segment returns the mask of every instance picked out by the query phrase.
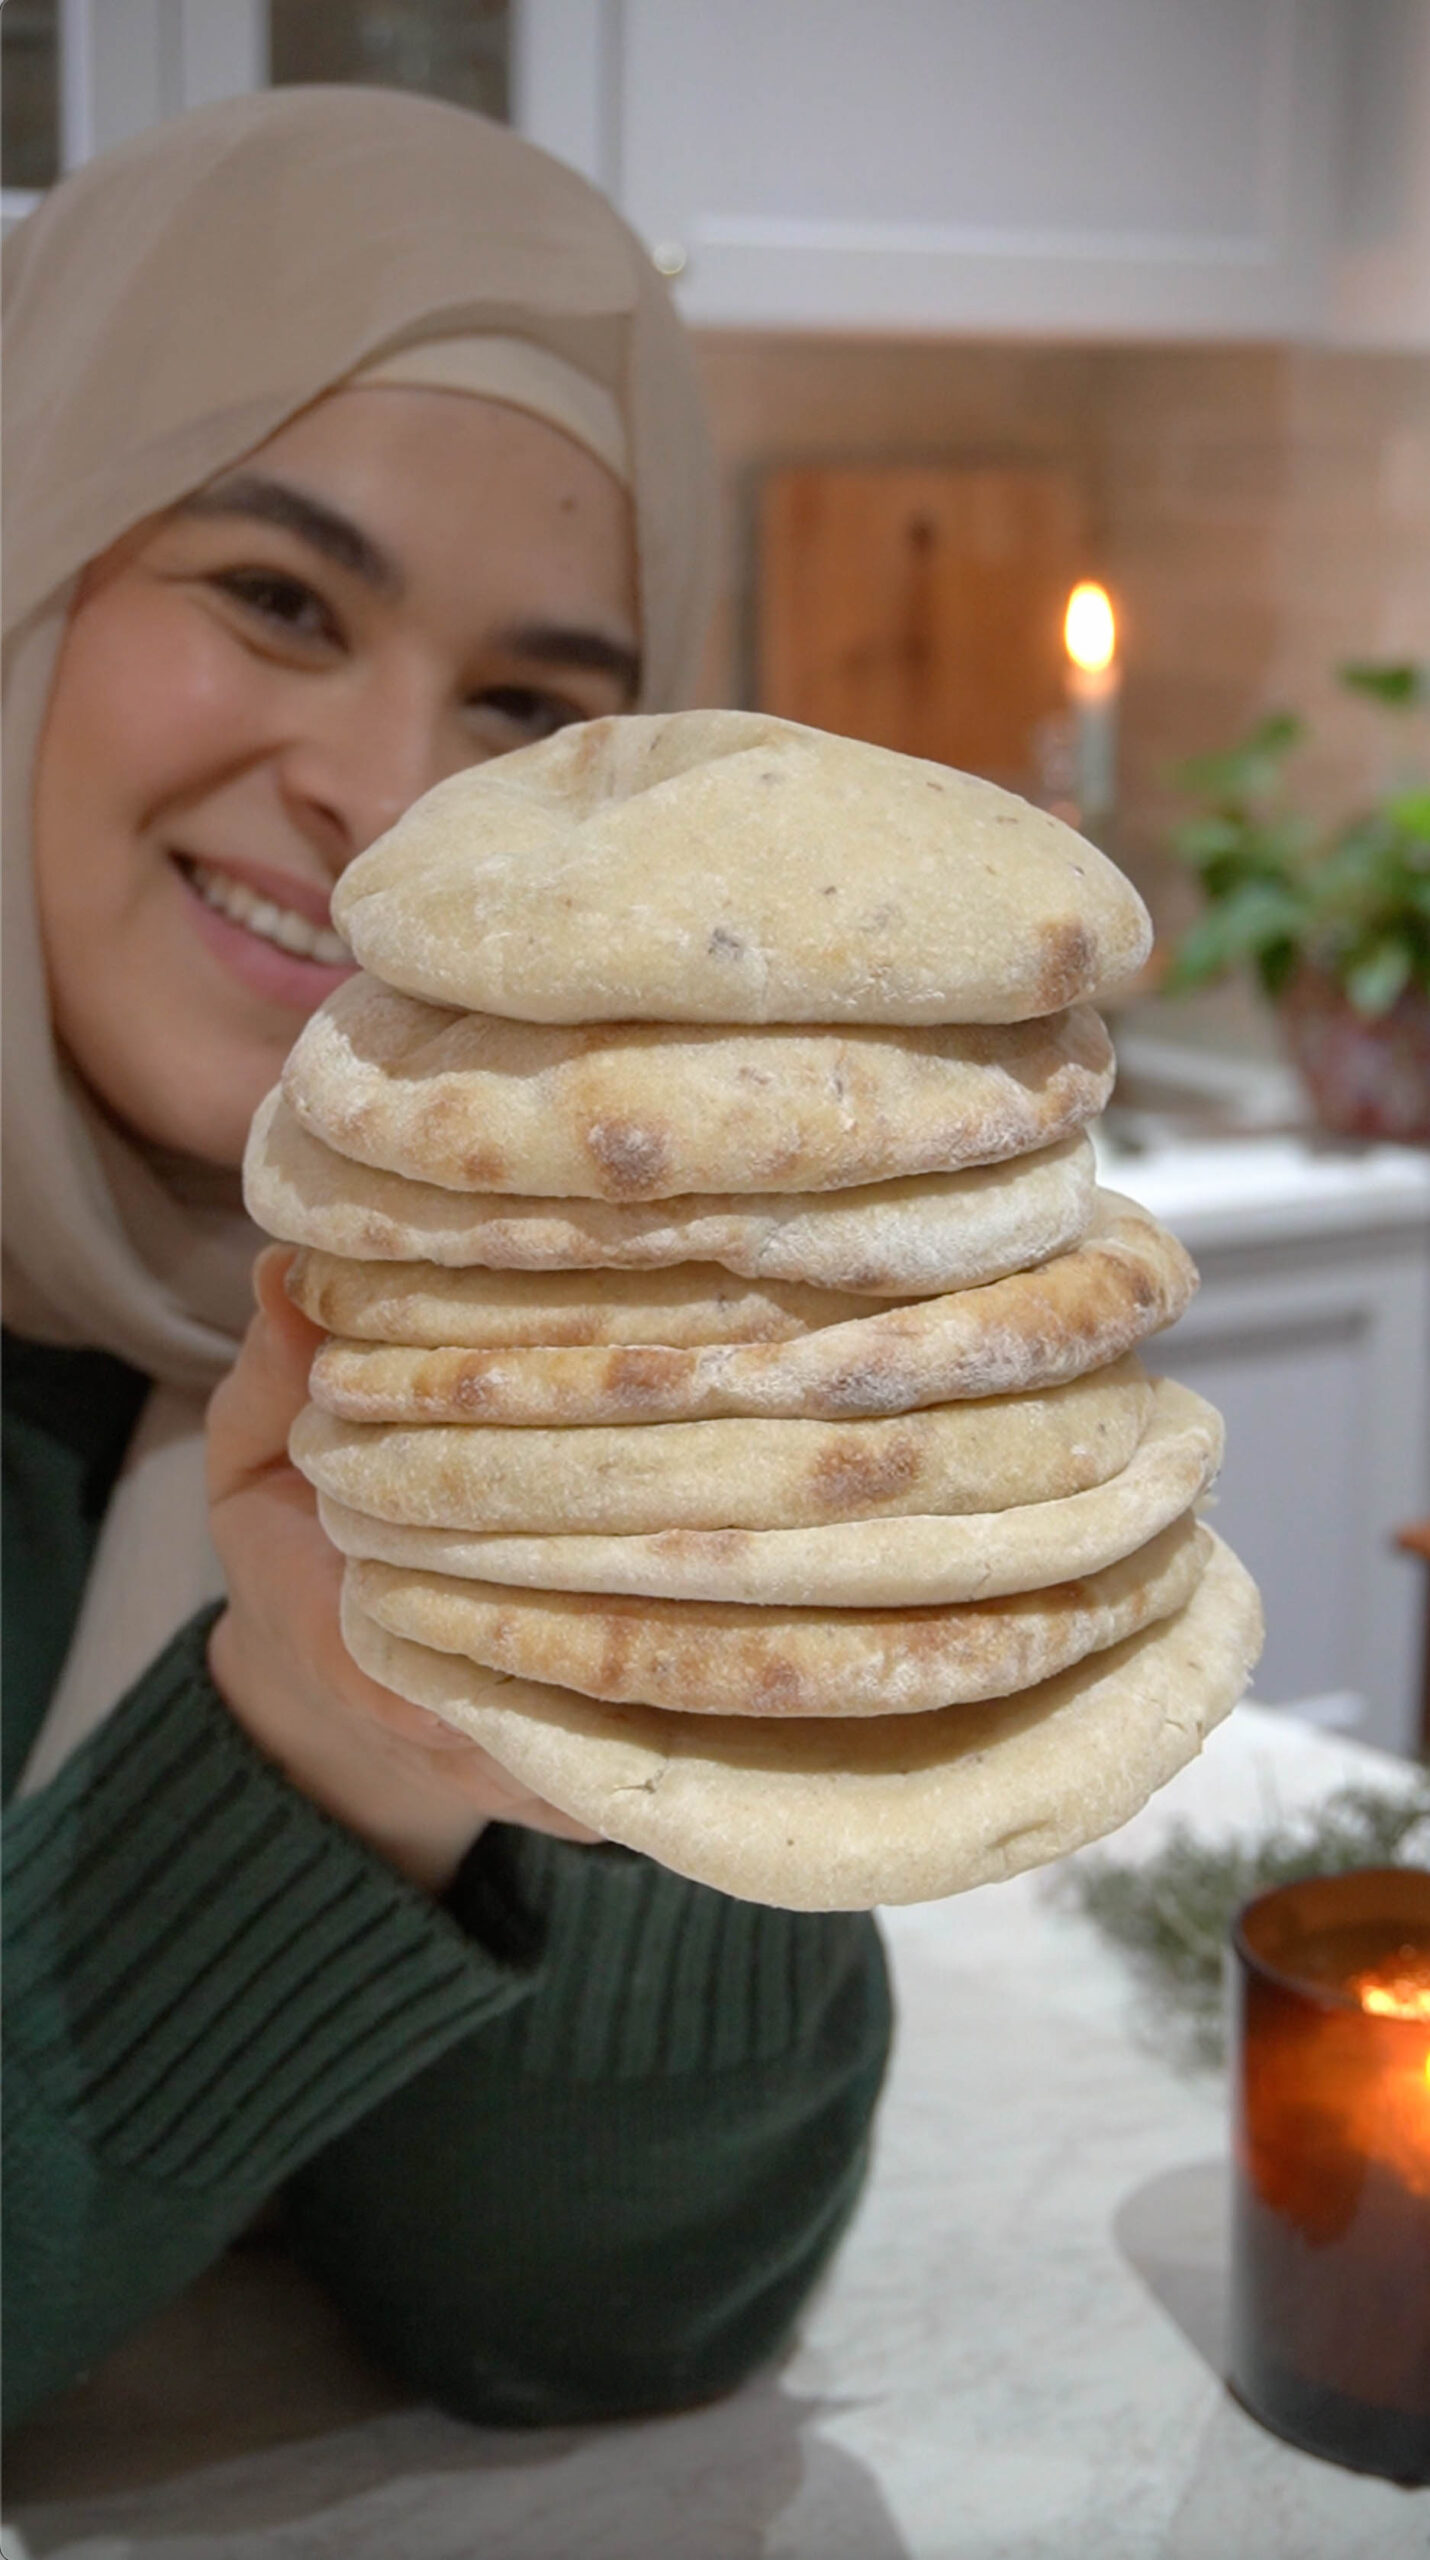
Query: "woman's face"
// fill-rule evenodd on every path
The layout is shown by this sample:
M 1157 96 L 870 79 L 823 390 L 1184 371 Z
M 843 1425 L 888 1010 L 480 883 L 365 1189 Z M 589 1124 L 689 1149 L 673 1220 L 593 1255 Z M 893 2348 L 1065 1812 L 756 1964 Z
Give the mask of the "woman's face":
M 537 418 L 463 394 L 378 386 L 330 394 L 188 502 L 139 526 L 86 573 L 62 648 L 38 759 L 35 822 L 39 908 L 58 1035 L 88 1083 L 118 1117 L 147 1140 L 215 1163 L 238 1163 L 252 1110 L 275 1079 L 302 1022 L 347 971 L 328 922 L 330 887 L 346 865 L 436 781 L 579 720 L 627 708 L 638 682 L 634 547 L 628 498 L 595 458 Z

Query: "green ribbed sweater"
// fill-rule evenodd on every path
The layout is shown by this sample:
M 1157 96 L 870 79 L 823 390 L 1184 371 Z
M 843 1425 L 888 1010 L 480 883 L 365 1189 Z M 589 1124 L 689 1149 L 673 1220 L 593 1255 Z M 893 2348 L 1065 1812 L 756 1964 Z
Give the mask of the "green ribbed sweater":
M 857 2196 L 889 2038 L 888 1988 L 876 1931 L 867 1916 L 784 1914 L 731 1900 L 617 1848 L 584 1848 L 504 1825 L 483 1833 L 442 1905 L 422 1895 L 292 1789 L 228 1715 L 204 1667 L 208 1611 L 184 1627 L 56 1780 L 6 1813 L 6 2410 L 14 2417 L 71 2380 L 212 2260 L 276 2192 L 292 2243 L 376 2356 L 414 2388 L 469 2418 L 503 2425 L 581 2420 L 681 2405 L 725 2390 L 779 2347 Z M 12 1790 L 63 1661 L 101 1519 L 146 1383 L 109 1356 L 8 1341 L 5 1379 L 5 1786 Z

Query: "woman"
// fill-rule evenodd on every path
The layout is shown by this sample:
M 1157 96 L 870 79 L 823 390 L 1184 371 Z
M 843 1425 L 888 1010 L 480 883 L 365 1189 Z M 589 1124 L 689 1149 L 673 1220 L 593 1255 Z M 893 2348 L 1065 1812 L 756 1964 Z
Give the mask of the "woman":
M 196 111 L 70 179 L 15 239 L 7 458 L 7 1521 L 8 1771 L 28 1763 L 9 1836 L 9 2391 L 17 2410 L 60 2386 L 192 2277 L 276 2193 L 296 2247 L 374 2350 L 416 2388 L 477 2419 L 536 2423 L 675 2405 L 724 2389 L 778 2345 L 855 2197 L 888 2033 L 884 1974 L 871 1924 L 740 1906 L 577 1833 L 454 1735 L 356 1674 L 337 1638 L 337 1567 L 284 1450 L 315 1336 L 283 1299 L 280 1256 L 259 1263 L 257 1316 L 240 1351 L 254 1247 L 234 1177 L 248 1115 L 343 961 L 325 920 L 331 880 L 418 793 L 451 771 L 598 712 L 679 702 L 693 682 L 705 589 L 706 463 L 687 352 L 640 246 L 585 183 L 497 127 L 424 100 L 338 89 L 276 93 Z M 228 1370 L 207 1426 L 212 1546 L 200 1496 L 202 1398 Z

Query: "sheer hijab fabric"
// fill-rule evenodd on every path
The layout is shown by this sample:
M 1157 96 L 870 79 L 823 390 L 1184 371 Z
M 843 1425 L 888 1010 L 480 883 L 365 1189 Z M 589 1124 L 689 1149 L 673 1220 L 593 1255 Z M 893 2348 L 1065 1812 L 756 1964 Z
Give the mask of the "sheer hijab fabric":
M 639 708 L 668 709 L 691 699 L 708 605 L 713 515 L 710 459 L 689 350 L 663 284 L 636 237 L 583 179 L 501 127 L 460 110 L 394 92 L 319 87 L 262 93 L 193 111 L 90 165 L 59 187 L 5 245 L 4 889 L 6 1321 L 28 1338 L 108 1349 L 155 1380 L 107 1517 L 78 1629 L 25 1785 L 43 1784 L 195 1607 L 221 1587 L 200 1497 L 203 1401 L 232 1360 L 250 1310 L 249 1271 L 259 1239 L 243 1217 L 235 1177 L 159 1156 L 113 1122 L 58 1052 L 50 1026 L 33 890 L 30 814 L 35 758 L 68 609 L 80 571 L 133 526 L 231 466 L 302 408 L 348 379 L 429 381 L 529 408 L 594 450 L 627 484 L 634 504 L 644 671 Z

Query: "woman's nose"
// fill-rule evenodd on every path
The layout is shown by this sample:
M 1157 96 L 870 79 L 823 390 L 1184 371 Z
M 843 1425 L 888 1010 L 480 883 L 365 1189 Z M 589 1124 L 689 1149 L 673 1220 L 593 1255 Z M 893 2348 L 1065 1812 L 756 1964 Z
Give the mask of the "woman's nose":
M 427 790 L 469 759 L 452 736 L 440 702 L 415 687 L 362 690 L 340 705 L 330 705 L 290 747 L 283 763 L 283 788 L 291 813 L 336 873 L 387 830 Z

